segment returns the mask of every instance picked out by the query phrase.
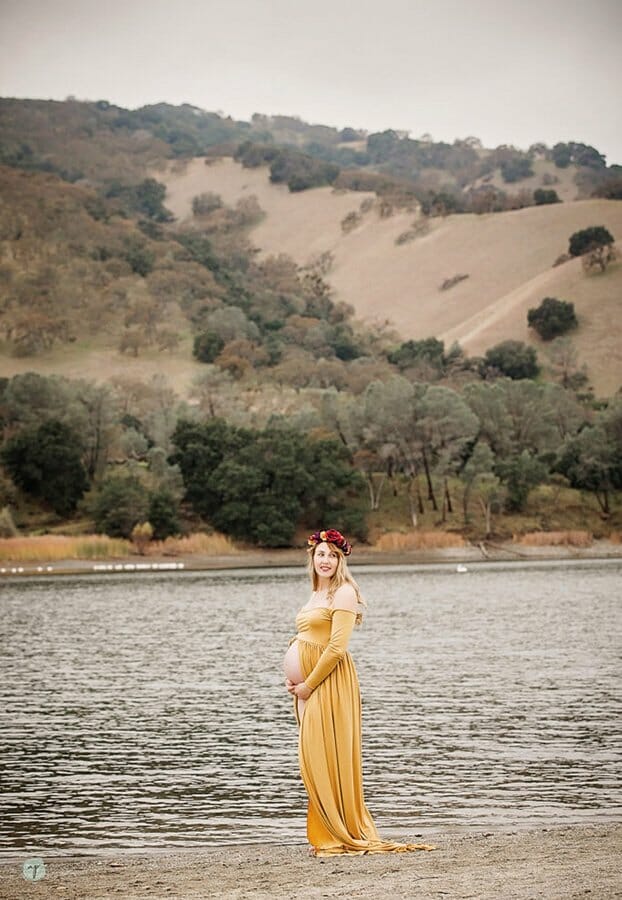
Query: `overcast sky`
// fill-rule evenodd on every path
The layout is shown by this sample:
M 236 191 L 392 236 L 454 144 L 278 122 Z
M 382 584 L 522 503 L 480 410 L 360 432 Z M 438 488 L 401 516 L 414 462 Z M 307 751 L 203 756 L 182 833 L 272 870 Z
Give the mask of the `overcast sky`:
M 534 142 L 581 141 L 597 147 L 611 163 L 622 164 L 622 1 L 618 0 L 381 0 L 102 0 L 0 0 L 0 95 L 14 97 L 105 100 L 130 108 L 153 102 L 187 103 L 247 120 L 254 113 L 297 115 L 310 122 L 378 131 L 389 127 L 448 141 L 475 134 L 490 148 L 506 142 L 525 149 Z

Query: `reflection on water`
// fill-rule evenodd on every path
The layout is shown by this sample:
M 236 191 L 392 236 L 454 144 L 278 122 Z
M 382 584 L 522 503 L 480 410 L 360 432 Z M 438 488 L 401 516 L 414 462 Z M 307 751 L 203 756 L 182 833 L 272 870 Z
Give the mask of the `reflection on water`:
M 3 651 L 0 726 L 2 781 L 1 852 L 73 852 L 221 843 L 305 841 L 305 798 L 297 769 L 297 733 L 289 696 L 282 686 L 281 662 L 298 607 L 306 600 L 306 576 L 302 570 L 130 576 L 126 574 L 0 582 Z M 468 574 L 457 574 L 454 566 L 355 569 L 370 609 L 351 644 L 363 690 L 365 783 L 368 804 L 387 837 L 451 827 L 498 827 L 608 820 L 619 815 L 621 726 L 615 712 L 620 680 L 620 563 L 470 565 Z

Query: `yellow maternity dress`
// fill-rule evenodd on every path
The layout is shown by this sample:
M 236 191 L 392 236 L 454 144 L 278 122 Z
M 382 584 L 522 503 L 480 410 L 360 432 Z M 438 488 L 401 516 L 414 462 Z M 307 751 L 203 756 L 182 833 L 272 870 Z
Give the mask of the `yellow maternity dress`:
M 299 726 L 299 754 L 301 774 L 308 796 L 307 834 L 316 856 L 435 849 L 426 844 L 402 844 L 381 840 L 364 800 L 362 779 L 361 740 L 361 703 L 358 679 L 352 658 L 346 648 L 356 620 L 356 614 L 349 610 L 316 607 L 300 611 L 296 618 L 297 636 L 301 667 L 305 682 L 312 691 L 300 718 L 295 697 L 294 707 Z

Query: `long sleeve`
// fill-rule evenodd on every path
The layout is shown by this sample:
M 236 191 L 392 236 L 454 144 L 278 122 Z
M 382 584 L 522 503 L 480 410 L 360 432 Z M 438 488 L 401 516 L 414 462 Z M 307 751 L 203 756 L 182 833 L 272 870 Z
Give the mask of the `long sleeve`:
M 349 640 L 356 621 L 356 613 L 352 611 L 343 609 L 335 609 L 332 615 L 332 623 L 330 640 L 313 669 L 305 679 L 306 684 L 312 691 L 329 675 L 346 653 Z

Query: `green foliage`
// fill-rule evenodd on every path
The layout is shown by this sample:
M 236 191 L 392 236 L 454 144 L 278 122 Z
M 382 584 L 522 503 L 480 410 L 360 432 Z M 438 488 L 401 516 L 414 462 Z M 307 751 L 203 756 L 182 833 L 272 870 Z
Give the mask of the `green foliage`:
M 555 164 L 558 168 L 566 168 L 572 163 L 578 166 L 583 166 L 598 169 L 604 168 L 606 164 L 605 156 L 598 151 L 592 146 L 576 142 L 570 142 L 566 143 L 560 142 L 555 145 L 552 149 L 552 157 Z
M 144 179 L 134 190 L 135 196 L 135 204 L 137 211 L 158 222 L 165 222 L 172 220 L 172 214 L 164 206 L 164 201 L 166 194 L 166 187 L 152 178 Z
M 151 219 L 139 219 L 137 223 L 138 227 L 143 235 L 153 241 L 160 241 L 165 239 L 165 232 L 159 223 Z
M 271 163 L 277 156 L 280 149 L 273 144 L 261 144 L 248 140 L 241 143 L 235 151 L 234 158 L 246 168 L 256 168 Z
M 558 168 L 567 168 L 570 164 L 572 160 L 572 154 L 569 144 L 557 143 L 552 149 L 552 157 L 555 164 Z
M 579 434 L 567 441 L 557 461 L 557 470 L 567 478 L 572 487 L 594 493 L 604 514 L 609 514 L 609 495 L 613 490 L 622 488 L 622 461 L 619 449 L 609 439 L 605 429 L 597 425 L 583 429 Z
M 578 323 L 573 303 L 548 297 L 543 299 L 538 307 L 529 309 L 527 317 L 529 327 L 533 328 L 544 340 L 551 340 L 577 327 Z
M 346 514 L 348 495 L 358 487 L 358 476 L 349 466 L 347 450 L 335 441 L 312 441 L 301 433 L 289 429 L 257 431 L 234 428 L 219 419 L 203 424 L 179 422 L 173 438 L 176 450 L 170 460 L 179 465 L 186 488 L 186 495 L 196 511 L 220 530 L 237 538 L 268 546 L 288 546 L 300 521 L 310 526 L 317 521 L 346 521 L 353 526 L 356 514 Z M 361 529 L 364 523 L 359 519 L 357 528 Z
M 388 129 L 381 133 L 376 133 L 369 135 L 367 143 L 367 148 L 373 162 L 380 162 L 385 160 L 396 151 L 399 146 L 400 139 L 398 133 L 391 129 Z
M 507 460 L 498 462 L 496 470 L 507 488 L 506 505 L 509 512 L 520 512 L 524 510 L 529 493 L 535 486 L 544 481 L 548 473 L 546 465 L 527 450 L 523 450 L 523 452 Z
M 360 140 L 363 136 L 360 132 L 350 127 L 345 127 L 340 131 L 339 137 L 341 142 L 351 142 Z
M 559 197 L 556 191 L 552 189 L 547 189 L 539 188 L 534 190 L 533 197 L 535 205 L 547 205 L 561 202 Z
M 259 145 L 248 141 L 239 145 L 234 157 L 246 167 L 254 167 L 270 164 L 270 180 L 274 183 L 286 183 L 291 191 L 295 192 L 333 183 L 339 175 L 340 169 L 336 164 L 319 160 L 292 148 L 279 148 L 272 145 Z
M 55 419 L 49 419 L 38 426 L 24 428 L 6 442 L 0 451 L 0 458 L 15 484 L 26 493 L 47 503 L 58 515 L 66 516 L 74 512 L 78 503 L 88 486 L 87 476 L 81 458 L 81 442 L 77 434 L 65 424 Z
M 350 361 L 361 357 L 361 350 L 353 335 L 350 325 L 340 324 L 334 327 L 332 335 L 329 336 L 329 341 L 334 351 L 337 358 L 344 361 Z
M 243 123 L 237 123 L 232 120 L 187 104 L 176 106 L 164 103 L 159 103 L 142 107 L 134 111 L 117 109 L 115 115 L 111 117 L 111 126 L 116 129 L 143 130 L 150 132 L 169 146 L 171 154 L 177 157 L 196 156 L 203 154 L 210 146 L 233 140 L 239 140 L 245 131 Z
M 608 178 L 602 183 L 592 192 L 592 196 L 606 199 L 617 200 L 622 200 L 622 166 L 611 167 L 611 171 L 617 170 L 616 174 Z
M 218 209 L 222 208 L 223 204 L 222 199 L 219 194 L 212 192 L 203 192 L 192 199 L 192 211 L 195 216 L 203 216 L 208 215 Z
M 609 246 L 614 243 L 614 238 L 605 226 L 592 226 L 585 229 L 580 230 L 572 234 L 569 240 L 569 247 L 568 251 L 571 256 L 576 257 L 588 253 L 601 247 Z
M 128 240 L 124 252 L 124 257 L 129 264 L 133 272 L 145 278 L 153 269 L 155 261 L 155 253 L 144 243 L 135 238 Z
M 195 262 L 216 274 L 220 273 L 221 267 L 221 263 L 208 238 L 197 232 L 182 232 L 175 233 L 174 238 L 187 252 L 190 258 Z
M 466 205 L 463 197 L 457 193 L 447 190 L 429 191 L 420 196 L 421 211 L 424 215 L 433 216 L 444 216 L 456 213 L 460 213 L 466 211 Z
M 533 175 L 533 170 L 531 160 L 526 156 L 517 155 L 505 160 L 501 164 L 501 174 L 504 182 L 509 183 L 513 183 L 529 177 Z
M 126 212 L 145 216 L 150 220 L 157 223 L 170 222 L 173 218 L 171 212 L 163 205 L 166 194 L 166 186 L 151 178 L 147 178 L 137 184 L 132 185 L 124 184 L 115 179 L 108 183 L 104 191 L 104 195 L 107 199 L 119 201 Z
M 169 491 L 161 490 L 151 494 L 149 498 L 148 520 L 153 529 L 153 540 L 164 540 L 168 537 L 179 534 L 181 530 L 179 519 L 179 504 Z
M 193 355 L 199 361 L 205 363 L 213 363 L 224 347 L 225 341 L 221 338 L 219 334 L 213 331 L 203 331 L 195 336 L 193 346 Z
M 367 151 L 373 165 L 398 178 L 404 178 L 411 182 L 415 181 L 420 171 L 429 168 L 442 169 L 450 173 L 461 186 L 474 178 L 479 165 L 479 158 L 476 150 L 465 141 L 458 140 L 451 144 L 429 140 L 415 140 L 391 130 L 369 135 L 367 143 Z
M 514 340 L 506 340 L 487 350 L 484 359 L 485 366 L 489 369 L 496 370 L 500 373 L 512 379 L 532 379 L 538 376 L 540 369 L 538 365 L 536 351 L 523 342 Z
M 0 144 L 0 164 L 22 169 L 26 171 L 39 171 L 53 174 L 70 183 L 74 183 L 84 177 L 84 173 L 80 170 L 66 167 L 60 163 L 41 156 L 26 142 L 19 142 L 18 146 L 9 147 Z
M 599 412 L 593 425 L 587 426 L 575 434 L 569 436 L 557 455 L 556 471 L 564 475 L 573 487 L 593 493 L 604 516 L 610 515 L 610 494 L 614 491 L 622 489 L 622 398 L 616 397 L 611 400 L 606 408 Z
M 130 538 L 134 528 L 138 523 L 146 521 L 149 508 L 149 497 L 147 489 L 136 475 L 126 474 L 114 474 L 106 477 L 89 504 L 97 531 L 112 537 Z
M 314 187 L 332 184 L 339 174 L 339 167 L 334 164 L 321 162 L 296 151 L 282 150 L 270 165 L 270 180 L 274 183 L 286 183 L 292 192 L 302 191 Z
M 402 370 L 413 367 L 422 362 L 426 363 L 439 371 L 443 368 L 445 352 L 444 342 L 433 337 L 420 340 L 409 340 L 402 343 L 399 347 L 388 354 L 388 360 Z

